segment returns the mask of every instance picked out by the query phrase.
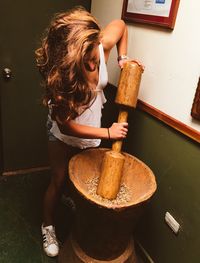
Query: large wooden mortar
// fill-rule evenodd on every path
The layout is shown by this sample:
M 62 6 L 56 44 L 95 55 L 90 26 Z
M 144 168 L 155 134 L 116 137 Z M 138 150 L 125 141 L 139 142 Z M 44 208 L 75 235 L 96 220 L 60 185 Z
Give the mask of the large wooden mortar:
M 129 190 L 129 200 L 119 203 L 115 203 L 115 201 L 105 201 L 102 197 L 91 194 L 89 190 L 89 182 L 94 181 L 100 176 L 101 166 L 104 155 L 109 149 L 90 149 L 82 152 L 73 157 L 69 164 L 69 174 L 72 185 L 72 194 L 77 208 L 76 219 L 70 240 L 66 242 L 59 256 L 59 262 L 63 263 L 101 263 L 105 262 L 110 263 L 137 263 L 133 245 L 132 238 L 133 231 L 136 221 L 138 220 L 144 204 L 152 197 L 156 189 L 156 183 L 154 175 L 150 168 L 137 158 L 124 152 L 125 159 L 121 183 L 126 185 Z M 71 261 L 69 262 L 69 256 Z

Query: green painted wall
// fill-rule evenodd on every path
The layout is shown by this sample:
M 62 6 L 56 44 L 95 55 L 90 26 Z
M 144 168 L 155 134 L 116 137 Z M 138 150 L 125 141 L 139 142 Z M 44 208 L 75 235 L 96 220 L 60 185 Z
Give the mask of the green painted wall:
M 130 124 L 129 136 L 124 150 L 136 156 L 143 161 L 154 171 L 157 181 L 158 189 L 146 212 L 137 228 L 137 238 L 150 255 L 155 262 L 162 263 L 175 263 L 179 261 L 182 263 L 195 263 L 199 262 L 200 254 L 199 246 L 200 240 L 198 233 L 200 233 L 199 219 L 200 215 L 200 163 L 199 159 L 200 153 L 200 149 L 198 144 L 171 128 L 170 128 L 154 118 L 140 111 L 136 111 L 131 117 L 129 124 Z M 171 230 L 164 222 L 165 211 L 169 211 L 181 225 L 181 231 L 176 237 Z
M 129 132 L 128 137 L 123 145 L 123 150 L 137 157 L 148 165 L 153 171 L 156 177 L 158 188 L 156 193 L 146 208 L 145 212 L 137 226 L 135 233 L 135 239 L 137 239 L 149 254 L 155 263 L 196 263 L 200 262 L 200 251 L 199 247 L 200 243 L 200 156 L 200 149 L 199 144 L 166 125 L 148 114 L 138 110 L 136 110 L 129 115 Z M 114 92 L 112 88 L 106 92 L 109 99 L 104 112 L 103 124 L 108 126 L 116 117 L 116 107 L 113 107 Z M 176 236 L 166 224 L 164 218 L 166 211 L 169 211 L 180 224 L 181 228 L 180 233 Z
M 81 5 L 90 11 L 91 4 L 91 0 L 73 0 L 69 1 L 63 0 L 51 1 L 47 0 L 37 1 L 28 1 L 24 0 L 16 1 L 9 0 L 2 1 L 0 9 L 0 107 L 0 172 L 4 171 L 12 171 L 34 167 L 46 166 L 48 164 L 47 151 L 46 121 L 47 117 L 47 110 L 41 104 L 41 98 L 43 93 L 43 89 L 40 85 L 41 79 L 36 64 L 34 50 L 40 46 L 40 39 L 51 18 L 54 13 L 65 11 L 77 5 Z M 2 71 L 6 66 L 12 70 L 12 78 L 7 82 L 2 76 Z

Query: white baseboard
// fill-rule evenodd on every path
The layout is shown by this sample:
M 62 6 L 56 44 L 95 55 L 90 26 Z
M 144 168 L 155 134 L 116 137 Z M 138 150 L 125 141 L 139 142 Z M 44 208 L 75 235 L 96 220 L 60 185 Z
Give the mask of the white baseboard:
M 136 240 L 135 239 L 135 243 L 137 252 L 142 259 L 144 263 L 155 263 L 154 261 L 148 253 L 140 243 Z
M 48 166 L 44 166 L 46 167 L 37 167 L 33 168 L 21 169 L 13 171 L 6 171 L 2 173 L 2 176 L 8 176 L 21 175 L 31 173 L 43 171 L 50 170 L 50 167 Z

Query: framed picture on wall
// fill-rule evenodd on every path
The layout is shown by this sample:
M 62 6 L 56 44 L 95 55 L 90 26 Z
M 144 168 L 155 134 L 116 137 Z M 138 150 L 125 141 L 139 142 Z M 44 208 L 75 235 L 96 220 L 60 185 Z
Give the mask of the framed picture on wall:
M 171 29 L 175 28 L 174 27 L 176 18 L 179 4 L 180 0 L 124 0 L 123 5 L 122 15 L 122 19 L 128 22 L 140 23 L 145 24 L 149 24 L 163 27 Z
M 191 116 L 195 119 L 200 121 L 200 77 L 199 80 L 196 91 L 195 96 L 194 98 L 192 107 L 191 112 Z

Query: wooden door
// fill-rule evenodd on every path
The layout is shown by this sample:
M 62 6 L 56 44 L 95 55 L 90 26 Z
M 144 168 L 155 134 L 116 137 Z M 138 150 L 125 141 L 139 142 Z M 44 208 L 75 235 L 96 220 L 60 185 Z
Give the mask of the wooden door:
M 76 5 L 81 5 L 85 7 L 89 10 L 91 4 L 89 0 L 70 1 L 66 0 L 53 0 L 31 1 L 21 0 L 17 1 L 7 0 L 2 0 L 0 4 L 0 77 L 1 130 L 0 133 L 1 137 L 0 146 L 0 163 L 2 171 L 12 171 L 34 167 L 42 167 L 48 164 L 47 152 L 46 123 L 47 110 L 42 106 L 40 101 L 42 94 L 42 89 L 40 86 L 40 77 L 37 69 L 35 65 L 35 60 L 34 51 L 38 46 L 41 35 L 48 24 L 50 19 L 54 13 L 66 10 Z M 6 69 L 10 69 L 11 73 L 11 77 L 4 77 Z

